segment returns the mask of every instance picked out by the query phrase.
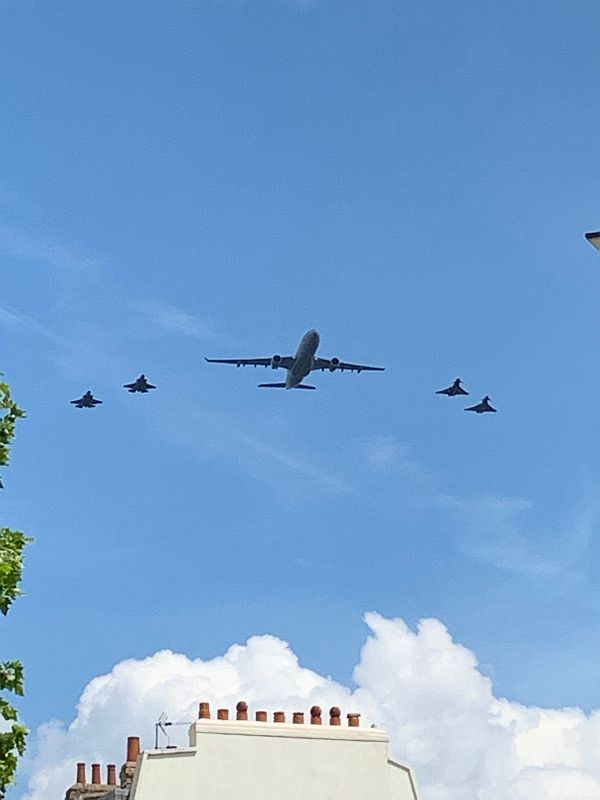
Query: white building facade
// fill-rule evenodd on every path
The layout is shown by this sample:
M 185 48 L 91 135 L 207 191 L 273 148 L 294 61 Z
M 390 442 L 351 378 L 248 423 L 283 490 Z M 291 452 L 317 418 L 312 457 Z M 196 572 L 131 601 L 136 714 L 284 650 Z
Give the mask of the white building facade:
M 341 726 L 341 714 L 338 708 L 331 708 L 329 723 L 322 724 L 320 708 L 313 707 L 306 723 L 302 712 L 294 713 L 292 723 L 286 722 L 284 712 L 274 712 L 273 721 L 267 721 L 267 712 L 256 712 L 256 719 L 249 721 L 246 703 L 239 702 L 235 720 L 229 720 L 228 710 L 220 709 L 217 718 L 212 720 L 207 702 L 200 705 L 200 718 L 189 727 L 189 747 L 157 749 L 128 753 L 128 761 L 121 770 L 121 789 L 106 786 L 106 794 L 98 794 L 101 787 L 96 786 L 93 794 L 87 794 L 92 787 L 83 787 L 79 794 L 73 786 L 67 793 L 68 800 L 86 800 L 91 797 L 112 798 L 127 796 L 128 800 L 342 800 L 419 800 L 410 768 L 389 759 L 389 736 L 381 729 L 360 727 L 358 714 L 347 714 L 348 726 Z

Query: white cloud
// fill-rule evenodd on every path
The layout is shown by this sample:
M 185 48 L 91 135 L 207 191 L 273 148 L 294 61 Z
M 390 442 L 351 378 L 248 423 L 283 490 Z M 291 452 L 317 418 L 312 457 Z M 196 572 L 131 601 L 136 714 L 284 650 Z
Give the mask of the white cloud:
M 600 795 L 600 711 L 587 715 L 577 708 L 547 709 L 521 705 L 494 696 L 492 682 L 480 672 L 474 653 L 454 641 L 442 623 L 434 619 L 422 620 L 415 632 L 399 619 L 386 619 L 372 612 L 365 617 L 371 631 L 354 672 L 356 686 L 353 690 L 302 666 L 288 644 L 272 636 L 254 636 L 244 645 L 233 645 L 223 656 L 204 661 L 165 650 L 143 660 L 128 660 L 117 664 L 111 673 L 91 680 L 81 696 L 75 719 L 68 725 L 54 721 L 37 729 L 26 770 L 30 783 L 22 800 L 42 800 L 60 796 L 73 780 L 76 761 L 122 762 L 126 735 L 141 734 L 145 747 L 152 746 L 154 720 L 166 709 L 171 720 L 193 720 L 199 699 L 209 699 L 214 706 L 233 707 L 238 699 L 246 699 L 253 708 L 307 710 L 314 702 L 325 709 L 334 704 L 363 714 L 363 725 L 374 721 L 391 732 L 393 757 L 413 767 L 423 800 L 596 800 Z

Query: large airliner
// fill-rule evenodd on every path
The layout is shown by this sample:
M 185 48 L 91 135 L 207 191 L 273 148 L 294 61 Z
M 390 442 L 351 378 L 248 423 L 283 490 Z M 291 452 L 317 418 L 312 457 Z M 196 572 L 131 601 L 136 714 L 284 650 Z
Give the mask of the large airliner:
M 261 383 L 258 387 L 291 389 L 295 388 L 306 389 L 313 389 L 317 387 L 301 383 L 303 379 L 309 375 L 311 371 L 350 371 L 359 373 L 363 371 L 383 371 L 384 368 L 342 362 L 339 358 L 326 359 L 315 356 L 320 342 L 319 332 L 313 329 L 307 332 L 303 337 L 294 356 L 283 356 L 276 354 L 269 358 L 239 359 L 205 359 L 211 363 L 233 364 L 238 367 L 243 366 L 259 366 L 270 367 L 274 369 L 282 368 L 287 371 L 285 382 L 269 383 Z

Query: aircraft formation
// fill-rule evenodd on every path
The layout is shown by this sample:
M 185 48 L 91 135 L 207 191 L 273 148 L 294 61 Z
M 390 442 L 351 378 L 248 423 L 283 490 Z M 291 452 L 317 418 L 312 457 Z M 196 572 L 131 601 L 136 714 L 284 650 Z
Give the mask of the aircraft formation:
M 444 389 L 436 391 L 436 394 L 442 394 L 450 397 L 470 394 L 461 385 L 461 378 L 456 378 L 452 385 Z M 481 402 L 464 410 L 471 411 L 479 414 L 487 412 L 496 412 L 497 410 L 490 405 L 490 397 L 487 395 L 483 397 Z
M 148 382 L 144 374 L 142 374 L 133 382 L 129 384 L 125 384 L 123 388 L 125 388 L 131 393 L 146 393 L 150 390 L 158 388 Z M 78 399 L 69 402 L 78 408 L 93 408 L 104 402 L 94 397 L 92 392 L 89 390 L 84 393 L 82 397 Z
M 277 354 L 270 357 L 259 358 L 218 359 L 206 358 L 208 363 L 234 364 L 238 367 L 243 366 L 261 366 L 276 369 L 284 369 L 286 373 L 285 381 L 258 384 L 260 388 L 304 389 L 315 390 L 315 386 L 303 383 L 304 379 L 312 372 L 317 371 L 326 372 L 347 371 L 359 373 L 363 371 L 384 371 L 383 367 L 345 362 L 336 357 L 329 359 L 317 357 L 316 352 L 320 343 L 320 335 L 315 329 L 311 329 L 303 337 L 294 355 L 284 356 Z M 149 383 L 144 373 L 135 380 L 122 386 L 130 393 L 146 393 L 158 387 Z M 89 389 L 80 398 L 70 401 L 77 408 L 92 408 L 104 402 L 94 396 Z M 435 393 L 451 397 L 470 394 L 461 386 L 461 379 L 457 378 L 450 386 Z M 480 403 L 464 410 L 480 413 L 497 411 L 489 403 L 490 398 L 486 395 Z
M 233 364 L 237 366 L 257 366 L 270 367 L 274 369 L 282 368 L 286 370 L 286 382 L 266 383 L 258 384 L 262 388 L 282 388 L 286 389 L 297 388 L 315 390 L 315 386 L 302 383 L 303 379 L 313 371 L 351 371 L 359 373 L 363 371 L 384 371 L 384 368 L 343 362 L 338 358 L 326 359 L 315 356 L 320 342 L 319 332 L 311 328 L 303 337 L 294 356 L 285 356 L 275 355 L 269 358 L 233 359 L 205 359 L 210 363 Z M 436 393 L 449 396 L 468 395 L 467 391 L 461 387 L 461 379 L 457 378 L 451 386 Z M 465 410 L 477 413 L 496 412 L 489 402 L 489 396 L 485 396 L 480 403 Z
M 359 373 L 363 371 L 384 371 L 384 367 L 380 367 L 344 362 L 336 357 L 329 359 L 317 357 L 316 352 L 320 343 L 320 335 L 315 329 L 311 329 L 303 337 L 294 355 L 284 356 L 277 354 L 266 358 L 204 359 L 209 363 L 232 364 L 238 366 L 260 366 L 286 370 L 285 381 L 258 384 L 260 388 L 304 389 L 315 390 L 315 386 L 303 383 L 304 378 L 314 371 L 342 372 L 347 371 Z M 147 381 L 146 377 L 143 373 L 135 381 L 123 386 L 131 393 L 147 393 L 157 387 Z M 92 392 L 88 389 L 80 399 L 69 401 L 77 408 L 93 408 L 103 402 L 93 396 Z M 451 385 L 435 393 L 449 397 L 464 396 L 470 394 L 462 387 L 460 378 L 456 378 Z M 490 395 L 485 395 L 480 402 L 463 410 L 480 414 L 498 411 L 490 404 Z M 585 237 L 600 253 L 600 231 L 585 233 Z
M 205 358 L 208 363 L 231 364 L 238 366 L 260 366 L 286 370 L 285 381 L 258 384 L 259 388 L 271 388 L 316 390 L 315 386 L 303 383 L 304 379 L 312 372 L 318 371 L 341 372 L 384 371 L 384 367 L 380 367 L 344 362 L 336 357 L 329 359 L 317 357 L 316 353 L 320 343 L 320 335 L 315 329 L 311 329 L 303 337 L 294 355 L 284 356 L 277 354 L 270 357 L 225 359 Z M 146 393 L 158 387 L 149 383 L 145 375 L 141 374 L 135 381 L 123 386 L 131 393 Z M 463 388 L 461 379 L 457 377 L 451 385 L 435 393 L 449 397 L 464 396 L 470 393 Z M 103 402 L 93 396 L 92 392 L 88 389 L 80 399 L 69 401 L 77 408 L 93 408 Z M 491 405 L 489 395 L 485 395 L 480 402 L 463 410 L 480 414 L 498 411 Z M 585 234 L 585 238 L 600 252 L 600 231 Z

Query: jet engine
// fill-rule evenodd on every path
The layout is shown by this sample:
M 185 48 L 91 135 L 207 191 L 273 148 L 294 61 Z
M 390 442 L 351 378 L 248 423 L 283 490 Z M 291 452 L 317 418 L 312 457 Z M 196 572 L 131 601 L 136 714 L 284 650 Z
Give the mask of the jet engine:
M 330 359 L 330 363 L 329 370 L 330 372 L 334 372 L 338 367 L 340 363 L 340 359 L 336 357 Z
M 272 369 L 277 369 L 280 365 L 280 363 L 282 359 L 281 355 L 276 354 L 272 357 L 271 361 L 271 365 Z

